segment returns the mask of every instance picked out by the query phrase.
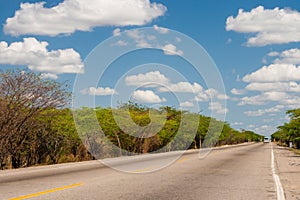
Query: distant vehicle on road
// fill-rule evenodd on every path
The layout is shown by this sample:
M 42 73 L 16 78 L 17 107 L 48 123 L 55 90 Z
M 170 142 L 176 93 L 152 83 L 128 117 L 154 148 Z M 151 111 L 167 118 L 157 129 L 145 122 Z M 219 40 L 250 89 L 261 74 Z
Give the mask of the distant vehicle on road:
M 267 137 L 264 137 L 264 143 L 269 143 L 270 141 L 271 140 Z

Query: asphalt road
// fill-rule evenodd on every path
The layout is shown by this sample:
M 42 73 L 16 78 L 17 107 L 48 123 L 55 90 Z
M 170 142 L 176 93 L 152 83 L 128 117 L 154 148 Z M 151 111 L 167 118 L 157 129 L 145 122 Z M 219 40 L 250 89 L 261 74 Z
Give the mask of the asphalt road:
M 103 199 L 107 200 L 112 199 L 173 199 L 203 199 L 207 200 L 214 199 L 228 199 L 232 200 L 237 199 L 242 200 L 251 199 L 272 200 L 276 199 L 275 183 L 272 175 L 271 164 L 271 143 L 264 144 L 260 143 L 235 147 L 214 149 L 208 156 L 203 159 L 199 159 L 197 151 L 191 151 L 179 158 L 177 153 L 162 154 L 155 156 L 139 156 L 131 160 L 133 158 L 124 158 L 109 160 L 110 164 L 115 166 L 118 170 L 103 166 L 99 161 L 49 166 L 43 167 L 38 167 L 0 172 L 0 199 L 41 199 L 45 200 L 50 199 L 64 200 Z M 178 159 L 167 167 L 157 170 L 162 162 Z M 119 170 L 128 171 L 134 173 L 126 173 Z M 149 173 L 146 171 L 154 171 Z

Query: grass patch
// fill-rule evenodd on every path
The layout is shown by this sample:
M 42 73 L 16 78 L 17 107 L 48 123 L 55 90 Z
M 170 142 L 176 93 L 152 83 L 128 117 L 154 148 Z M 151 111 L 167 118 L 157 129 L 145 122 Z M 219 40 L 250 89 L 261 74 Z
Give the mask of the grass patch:
M 297 149 L 291 148 L 289 149 L 298 155 L 300 155 L 300 149 Z

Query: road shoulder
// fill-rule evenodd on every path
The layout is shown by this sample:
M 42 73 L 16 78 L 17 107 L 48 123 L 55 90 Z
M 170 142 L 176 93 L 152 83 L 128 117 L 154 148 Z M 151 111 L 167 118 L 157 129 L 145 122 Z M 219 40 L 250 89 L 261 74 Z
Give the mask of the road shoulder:
M 292 151 L 285 147 L 277 146 L 279 145 L 274 144 L 275 161 L 277 166 L 278 173 L 283 186 L 286 198 L 287 199 L 300 200 L 300 155 L 298 155 Z

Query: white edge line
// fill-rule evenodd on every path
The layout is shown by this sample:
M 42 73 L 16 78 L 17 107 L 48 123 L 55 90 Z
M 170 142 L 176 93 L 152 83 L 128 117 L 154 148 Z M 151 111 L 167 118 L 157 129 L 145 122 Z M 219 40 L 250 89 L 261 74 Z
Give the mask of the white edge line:
M 276 186 L 277 198 L 277 200 L 285 200 L 284 191 L 279 177 L 276 173 L 275 166 L 275 160 L 273 148 L 273 144 L 271 144 L 271 166 L 273 178 Z

